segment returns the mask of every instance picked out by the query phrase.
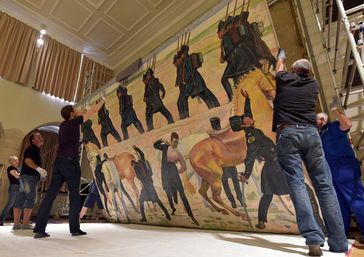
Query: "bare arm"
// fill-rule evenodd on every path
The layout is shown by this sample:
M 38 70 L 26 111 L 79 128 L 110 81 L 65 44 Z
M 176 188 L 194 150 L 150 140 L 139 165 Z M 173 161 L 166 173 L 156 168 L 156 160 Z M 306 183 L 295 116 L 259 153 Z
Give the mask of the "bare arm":
M 276 65 L 276 73 L 281 72 L 279 71 L 284 71 L 285 67 L 284 69 L 284 60 L 280 59 L 278 59 Z
M 284 63 L 285 58 L 286 60 L 286 55 L 284 50 L 281 48 L 280 48 L 277 55 L 276 72 L 277 73 L 281 71 L 284 71 L 285 70 Z
M 343 131 L 347 131 L 348 130 L 352 127 L 352 123 L 348 117 L 343 114 L 343 113 L 338 110 L 340 109 L 334 109 L 333 112 L 339 121 L 340 125 L 340 129 Z
M 10 174 L 16 178 L 18 179 L 20 174 L 17 170 L 14 169 L 10 171 Z
M 25 162 L 29 167 L 33 169 L 37 169 L 39 167 L 32 159 L 28 158 L 27 158 L 24 160 Z
M 91 118 L 94 114 L 96 114 L 105 102 L 103 100 L 93 106 L 88 110 L 87 109 L 86 113 L 82 114 L 83 118 L 83 120 L 84 122 Z

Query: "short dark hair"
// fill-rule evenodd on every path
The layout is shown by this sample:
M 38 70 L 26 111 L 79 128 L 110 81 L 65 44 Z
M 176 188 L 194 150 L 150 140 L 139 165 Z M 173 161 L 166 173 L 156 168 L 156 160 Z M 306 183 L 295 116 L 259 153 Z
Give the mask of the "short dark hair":
M 32 142 L 37 135 L 41 135 L 39 131 L 35 131 L 31 133 L 29 139 L 29 141 L 32 145 Z
M 66 121 L 70 119 L 70 113 L 73 112 L 74 112 L 73 105 L 68 105 L 64 106 L 61 110 L 61 115 Z
M 175 132 L 172 132 L 171 135 L 171 141 L 174 139 L 179 139 L 179 135 Z

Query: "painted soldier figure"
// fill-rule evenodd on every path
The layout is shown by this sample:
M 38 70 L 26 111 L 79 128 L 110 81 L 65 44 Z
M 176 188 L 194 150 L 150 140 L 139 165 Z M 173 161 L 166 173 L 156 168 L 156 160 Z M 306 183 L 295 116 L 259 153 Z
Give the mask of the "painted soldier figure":
M 86 121 L 81 125 L 82 136 L 83 134 L 82 141 L 82 142 L 86 144 L 91 143 L 95 144 L 98 148 L 99 150 L 101 147 L 100 143 L 95 134 L 92 128 L 92 122 L 90 119 Z
M 261 38 L 261 33 L 259 30 L 259 26 L 257 22 L 250 23 L 248 22 L 249 12 L 243 12 L 243 13 L 234 17 L 233 25 L 228 33 L 233 36 L 236 31 L 240 36 L 240 41 L 239 43 L 241 47 L 245 47 L 249 52 L 253 54 L 252 61 L 255 61 L 256 67 L 260 69 L 262 65 L 261 62 L 264 58 L 266 60 L 274 67 L 276 63 L 276 59 L 271 53 L 269 48 L 266 44 Z
M 180 52 L 174 56 L 173 64 L 176 66 L 176 73 L 177 73 L 175 86 L 179 87 L 180 92 L 179 95 L 177 102 L 177 106 L 179 114 L 179 116 L 181 120 L 189 117 L 188 95 L 185 95 L 186 85 L 185 83 L 182 83 L 182 79 L 183 75 L 185 68 L 184 70 L 183 60 Z
M 182 83 L 186 85 L 185 92 L 184 92 L 187 97 L 191 96 L 193 98 L 198 97 L 202 99 L 206 104 L 209 109 L 220 106 L 219 102 L 213 93 L 208 89 L 204 80 L 200 73 L 198 71 L 196 65 L 194 65 L 191 55 L 188 52 L 190 48 L 186 45 L 182 45 L 180 51 L 182 59 L 183 64 L 182 69 Z
M 108 209 L 108 203 L 107 205 L 108 200 L 107 195 L 104 189 L 103 184 L 104 184 L 108 192 L 110 191 L 108 185 L 107 185 L 105 176 L 103 172 L 102 171 L 102 167 L 105 161 L 106 163 L 107 159 L 101 160 L 101 159 L 100 155 L 97 155 L 96 158 L 96 165 L 94 173 L 95 177 L 95 181 L 98 189 L 101 194 L 103 195 L 104 199 L 104 201 L 105 209 L 108 215 L 111 216 Z
M 243 45 L 239 45 L 238 43 L 234 44 L 231 37 L 230 33 L 224 33 L 224 30 L 231 27 L 233 22 L 233 17 L 229 16 L 226 22 L 221 20 L 218 25 L 218 36 L 221 41 L 221 51 L 220 62 L 222 63 L 227 62 L 227 65 L 221 79 L 221 82 L 225 90 L 230 101 L 232 101 L 232 88 L 228 78 L 233 78 L 234 84 L 235 85 L 239 84 L 239 77 L 253 69 L 256 62 L 254 57 Z
M 129 137 L 127 128 L 133 123 L 136 128 L 140 134 L 144 133 L 144 129 L 136 114 L 136 113 L 133 107 L 133 99 L 131 95 L 128 95 L 127 88 L 125 87 L 119 86 L 117 89 L 117 95 L 119 102 L 119 113 L 121 117 L 121 129 L 123 134 L 124 140 L 128 139 Z
M 112 123 L 112 122 L 109 116 L 109 112 L 106 108 L 104 103 L 98 112 L 98 124 L 101 124 L 101 137 L 104 148 L 106 146 L 108 146 L 107 135 L 111 133 L 113 135 L 117 142 L 121 142 L 121 138 L 119 134 L 116 130 Z
M 155 189 L 153 182 L 152 176 L 153 174 L 149 162 L 145 158 L 144 153 L 137 147 L 133 145 L 133 148 L 137 153 L 139 157 L 138 161 L 132 160 L 131 164 L 134 168 L 136 175 L 136 177 L 140 180 L 142 184 L 142 188 L 141 193 L 139 198 L 140 208 L 141 213 L 142 217 L 141 222 L 147 222 L 144 209 L 144 202 L 150 201 L 158 204 L 163 211 L 167 219 L 172 220 L 167 210 L 159 198 Z
M 260 200 L 258 210 L 258 224 L 255 224 L 257 228 L 261 229 L 265 228 L 265 224 L 267 221 L 267 216 L 268 210 L 273 198 L 273 195 L 284 195 L 289 194 L 289 189 L 286 180 L 277 160 L 276 153 L 276 147 L 271 139 L 265 135 L 261 130 L 254 127 L 255 122 L 251 111 L 249 94 L 245 90 L 241 93 L 246 97 L 244 110 L 244 114 L 242 118 L 243 125 L 245 125 L 243 128 L 245 132 L 247 147 L 247 155 L 245 159 L 245 172 L 242 173 L 239 178 L 242 182 L 246 182 L 249 178 L 252 172 L 255 160 L 265 161 L 261 173 L 261 190 L 263 194 Z
M 146 103 L 146 119 L 148 131 L 154 129 L 153 120 L 153 114 L 159 112 L 166 118 L 169 124 L 174 122 L 173 118 L 171 114 L 165 106 L 162 101 L 165 96 L 165 90 L 164 86 L 160 83 L 159 79 L 154 77 L 154 71 L 149 68 L 143 76 L 143 81 L 145 84 L 144 102 Z M 159 94 L 161 90 L 162 95 Z

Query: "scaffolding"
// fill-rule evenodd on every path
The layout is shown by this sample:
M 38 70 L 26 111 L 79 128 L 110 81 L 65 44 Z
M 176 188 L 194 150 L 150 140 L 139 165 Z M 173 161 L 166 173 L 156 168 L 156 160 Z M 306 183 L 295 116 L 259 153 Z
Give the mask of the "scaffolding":
M 350 108 L 359 108 L 358 115 L 349 115 L 352 121 L 357 121 L 361 122 L 364 118 L 361 109 L 364 105 L 363 99 L 359 96 L 364 92 L 364 5 L 363 1 L 338 0 L 311 0 L 321 30 L 323 41 L 323 46 L 326 50 L 329 58 L 336 84 L 335 89 L 340 98 L 343 109 L 346 111 Z M 358 130 L 350 134 L 359 137 L 354 144 L 354 148 L 358 151 L 364 149 L 363 142 L 364 130 L 358 126 Z M 357 101 L 349 104 L 349 98 L 355 94 Z

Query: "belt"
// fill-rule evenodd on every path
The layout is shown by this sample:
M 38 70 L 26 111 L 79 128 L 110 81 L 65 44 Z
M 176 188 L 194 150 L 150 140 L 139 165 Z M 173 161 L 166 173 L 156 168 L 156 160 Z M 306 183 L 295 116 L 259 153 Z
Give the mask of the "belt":
M 280 124 L 277 126 L 277 130 L 282 130 L 288 127 L 296 127 L 296 125 L 290 124 Z
M 67 160 L 78 161 L 78 158 L 76 157 L 59 157 L 56 159 Z
M 309 124 L 279 124 L 277 127 L 277 131 L 281 131 L 286 128 L 291 127 L 297 128 L 302 127 L 312 127 L 317 128 L 313 125 Z

